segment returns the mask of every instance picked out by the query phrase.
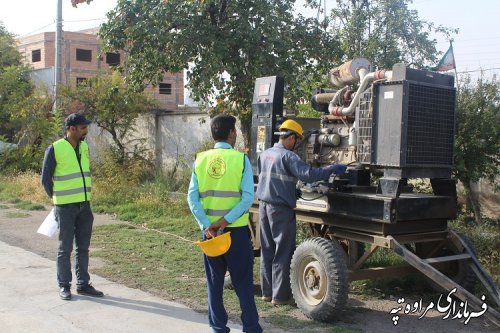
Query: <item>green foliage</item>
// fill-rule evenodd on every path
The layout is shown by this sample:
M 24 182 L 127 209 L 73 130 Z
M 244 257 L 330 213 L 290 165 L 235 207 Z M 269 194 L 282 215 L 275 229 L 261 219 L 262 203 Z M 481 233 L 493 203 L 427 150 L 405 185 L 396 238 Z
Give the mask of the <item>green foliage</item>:
M 249 147 L 250 110 L 255 78 L 264 76 L 277 75 L 283 76 L 288 85 L 287 102 L 293 106 L 304 93 L 300 89 L 304 81 L 324 74 L 329 64 L 340 58 L 338 42 L 319 27 L 315 20 L 293 15 L 295 0 L 278 1 L 255 0 L 251 2 L 245 1 L 195 1 L 173 0 L 159 2 L 155 0 L 133 1 L 119 0 L 115 9 L 108 14 L 108 22 L 103 24 L 99 33 L 105 50 L 125 49 L 128 55 L 125 64 L 127 80 L 138 89 L 142 89 L 145 82 L 155 84 L 159 83 L 165 72 L 178 72 L 187 68 L 188 85 L 196 100 L 207 102 L 215 98 L 226 103 L 222 106 L 218 103 L 219 109 L 240 116 L 245 145 Z
M 12 142 L 18 138 L 18 131 L 22 126 L 22 121 L 17 116 L 18 110 L 26 107 L 30 103 L 26 100 L 32 93 L 34 89 L 32 82 L 30 81 L 28 73 L 29 69 L 24 66 L 10 66 L 6 67 L 0 68 L 0 135 L 4 135 L 8 141 Z
M 117 213 L 120 218 L 126 220 L 143 222 L 163 216 L 178 216 L 171 211 L 176 209 L 184 214 L 188 214 L 187 208 L 179 204 L 179 197 L 170 192 L 182 191 L 186 192 L 190 177 L 190 168 L 179 168 L 175 171 L 155 172 L 151 164 L 142 159 L 127 159 L 124 164 L 120 164 L 109 149 L 103 148 L 98 152 L 99 160 L 92 161 L 94 204 L 94 209 L 98 212 Z M 184 195 L 180 196 L 183 201 Z
M 298 110 L 297 117 L 308 118 L 319 118 L 324 114 L 321 112 L 319 112 L 313 109 L 310 104 L 299 104 L 298 106 Z
M 111 74 L 100 74 L 87 80 L 75 88 L 69 87 L 62 87 L 61 92 L 64 107 L 67 112 L 81 112 L 101 128 L 110 134 L 113 143 L 112 149 L 119 164 L 125 164 L 129 158 L 135 159 L 139 158 L 148 159 L 144 146 L 145 138 L 131 136 L 132 133 L 136 133 L 136 122 L 140 114 L 146 114 L 154 106 L 154 102 L 144 93 L 134 91 L 127 86 L 119 73 L 115 72 Z
M 10 149 L 0 153 L 0 169 L 2 174 L 12 174 L 21 171 L 27 171 L 29 170 L 40 171 L 43 159 L 43 155 L 44 153 L 42 149 L 32 149 L 35 147 L 29 146 L 14 149 Z
M 40 183 L 40 174 L 32 171 L 27 172 L 21 172 L 5 175 L 0 175 L 0 201 L 4 201 L 15 204 L 21 204 L 24 202 L 41 204 L 46 205 L 52 205 L 52 200 L 48 198 L 48 197 Z
M 52 101 L 42 90 L 36 89 L 22 99 L 21 98 L 14 104 L 17 106 L 10 111 L 7 116 L 9 120 L 4 124 L 4 128 L 8 132 L 7 139 L 19 143 L 19 148 L 7 150 L 1 153 L 0 168 L 4 173 L 11 173 L 17 171 L 25 171 L 29 170 L 40 171 L 46 147 L 58 136 L 60 129 L 54 128 L 52 121 L 56 119 L 56 115 L 52 113 Z
M 457 125 L 454 151 L 455 157 L 455 164 L 454 175 L 464 186 L 468 207 L 471 211 L 476 222 L 480 222 L 482 217 L 479 202 L 471 189 L 472 183 L 484 178 L 494 185 L 496 191 L 499 187 L 497 179 L 500 169 L 500 83 L 494 76 L 490 81 L 481 76 L 474 83 L 469 76 L 465 76 L 459 86 L 458 96 Z
M 99 186 L 99 181 L 100 179 L 104 192 L 108 192 L 107 187 L 111 187 L 114 188 L 117 195 L 122 194 L 131 194 L 134 192 L 126 189 L 135 188 L 138 186 L 145 175 L 152 173 L 152 166 L 148 161 L 138 158 L 130 158 L 123 162 L 118 161 L 115 154 L 113 152 L 109 147 L 103 146 L 105 147 L 99 147 L 97 152 L 98 158 L 91 163 L 93 177 L 98 180 L 94 186 Z M 119 197 L 116 202 L 121 202 L 124 198 Z
M 13 142 L 17 130 L 21 125 L 17 122 L 15 122 L 11 119 L 18 109 L 22 106 L 24 99 L 30 95 L 33 90 L 33 86 L 29 80 L 28 71 L 28 67 L 20 66 L 20 55 L 16 48 L 16 44 L 13 35 L 8 32 L 0 21 L 0 136 L 3 136 L 8 142 Z
M 490 81 L 481 76 L 473 83 L 470 76 L 466 76 L 460 86 L 458 97 L 458 116 L 455 146 L 455 174 L 461 182 L 476 181 L 484 177 L 494 184 L 496 176 L 500 173 L 500 83 L 494 76 Z
M 53 132 L 50 124 L 52 117 L 50 112 L 52 103 L 46 92 L 41 89 L 36 89 L 29 76 L 30 67 L 20 64 L 20 55 L 17 50 L 14 38 L 0 23 L 0 137 L 7 142 L 19 143 L 19 148 L 1 152 L 0 167 L 1 172 L 13 172 L 17 170 L 40 170 L 44 151 L 52 137 Z
M 450 222 L 450 227 L 456 230 L 460 233 L 467 236 L 473 245 L 477 256 L 482 265 L 487 269 L 497 285 L 500 283 L 500 219 L 484 219 L 483 223 L 479 224 L 475 224 L 467 223 L 468 216 L 461 213 L 456 220 Z
M 420 19 L 416 10 L 409 10 L 408 5 L 412 0 L 338 0 L 336 6 L 332 9 L 330 17 L 322 24 L 331 27 L 331 33 L 339 37 L 346 60 L 361 56 L 370 60 L 374 66 L 381 68 L 391 68 L 395 63 L 402 62 L 420 69 L 427 64 L 435 63 L 437 53 L 435 48 L 436 40 L 431 38 L 431 33 L 441 33 L 448 37 L 453 33 L 458 33 L 456 29 L 445 28 Z M 318 0 L 309 0 L 310 6 L 315 7 L 323 3 Z
M 15 205 L 16 208 L 27 210 L 36 210 L 38 211 L 43 210 L 41 211 L 46 210 L 44 205 L 39 204 L 30 202 L 28 201 L 22 201 L 16 204 Z
M 4 67 L 15 66 L 20 65 L 20 61 L 21 57 L 16 47 L 16 43 L 13 34 L 9 33 L 5 28 L 2 22 L 0 20 L 0 73 Z

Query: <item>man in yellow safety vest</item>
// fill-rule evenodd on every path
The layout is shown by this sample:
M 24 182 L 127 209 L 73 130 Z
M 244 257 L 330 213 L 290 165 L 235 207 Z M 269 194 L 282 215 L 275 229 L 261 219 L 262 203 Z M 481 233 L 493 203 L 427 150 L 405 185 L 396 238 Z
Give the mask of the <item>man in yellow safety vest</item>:
M 253 253 L 248 229 L 249 217 L 248 211 L 253 201 L 253 176 L 250 162 L 244 154 L 233 149 L 236 139 L 235 117 L 223 114 L 215 117 L 211 123 L 212 138 L 216 141 L 214 148 L 198 154 L 194 165 L 188 193 L 188 201 L 190 208 L 202 231 L 204 239 L 212 238 L 220 232 L 230 231 L 231 245 L 226 253 L 216 256 L 203 255 L 208 288 L 208 310 L 209 324 L 214 332 L 230 332 L 227 326 L 228 316 L 223 304 L 223 288 L 226 269 L 230 273 L 232 283 L 239 298 L 242 315 L 243 332 L 258 333 L 262 332 L 255 303 L 253 288 Z
M 77 293 L 90 296 L 102 297 L 103 293 L 97 290 L 89 283 L 90 277 L 88 272 L 89 250 L 93 221 L 93 216 L 90 205 L 91 193 L 91 183 L 89 149 L 87 144 L 84 140 L 87 134 L 90 122 L 84 116 L 77 113 L 72 113 L 65 120 L 66 136 L 50 145 L 46 150 L 42 169 L 42 183 L 47 195 L 53 199 L 55 216 L 59 226 L 59 248 L 57 258 L 57 281 L 60 289 L 58 294 L 62 300 L 71 300 L 71 253 L 75 242 L 75 270 L 77 281 Z

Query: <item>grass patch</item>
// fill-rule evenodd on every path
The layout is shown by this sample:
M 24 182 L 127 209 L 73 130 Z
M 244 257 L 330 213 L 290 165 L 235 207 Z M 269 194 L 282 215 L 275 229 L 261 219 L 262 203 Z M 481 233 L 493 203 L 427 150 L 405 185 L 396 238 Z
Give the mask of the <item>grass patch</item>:
M 0 209 L 8 209 L 9 207 L 9 206 L 1 204 L 0 205 Z
M 23 218 L 30 217 L 31 215 L 27 213 L 23 212 L 7 212 L 4 216 L 8 218 Z
M 0 201 L 5 201 L 11 203 L 18 203 L 22 201 L 27 201 L 50 206 L 51 202 L 40 183 L 40 175 L 33 172 L 27 172 L 25 173 L 21 173 L 5 176 L 0 176 Z
M 44 205 L 39 204 L 26 201 L 20 201 L 13 206 L 20 209 L 29 210 L 34 210 L 39 211 L 46 210 Z
M 344 326 L 342 324 L 334 323 L 325 323 L 304 319 L 300 319 L 290 316 L 290 312 L 300 312 L 300 310 L 292 306 L 286 306 L 278 308 L 271 308 L 267 311 L 263 311 L 259 310 L 259 313 L 266 322 L 282 329 L 286 332 L 315 333 L 319 332 L 332 333 L 359 333 L 363 332 L 362 330 Z

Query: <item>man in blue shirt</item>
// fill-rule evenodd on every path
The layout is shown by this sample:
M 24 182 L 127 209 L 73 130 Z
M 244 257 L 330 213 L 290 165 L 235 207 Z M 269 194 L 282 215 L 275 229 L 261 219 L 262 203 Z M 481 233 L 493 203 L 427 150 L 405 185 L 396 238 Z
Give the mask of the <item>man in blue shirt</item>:
M 296 143 L 303 138 L 303 129 L 296 121 L 288 119 L 279 127 L 280 135 L 279 142 L 272 147 L 264 151 L 259 157 L 258 167 L 259 171 L 259 180 L 256 193 L 259 200 L 260 235 L 261 247 L 261 277 L 262 299 L 277 306 L 292 303 L 292 296 L 290 282 L 290 265 L 296 243 L 296 222 L 294 209 L 296 205 L 296 184 L 298 180 L 310 183 L 322 180 L 328 180 L 332 173 L 340 174 L 345 172 L 346 165 L 336 164 L 321 168 L 314 168 L 300 159 L 298 155 L 293 152 Z
M 235 117 L 227 115 L 218 115 L 212 120 L 211 125 L 212 136 L 216 143 L 213 149 L 198 154 L 193 169 L 190 185 L 188 191 L 188 201 L 190 209 L 203 232 L 203 239 L 209 239 L 221 232 L 230 231 L 231 243 L 229 250 L 224 254 L 214 257 L 204 255 L 204 265 L 208 288 L 208 311 L 209 323 L 214 332 L 230 332 L 227 326 L 228 316 L 223 304 L 223 289 L 225 273 L 229 271 L 233 285 L 238 296 L 242 312 L 241 317 L 244 332 L 262 333 L 253 293 L 253 253 L 249 233 L 248 224 L 249 220 L 248 211 L 253 201 L 253 176 L 250 162 L 247 156 L 233 149 L 236 139 Z

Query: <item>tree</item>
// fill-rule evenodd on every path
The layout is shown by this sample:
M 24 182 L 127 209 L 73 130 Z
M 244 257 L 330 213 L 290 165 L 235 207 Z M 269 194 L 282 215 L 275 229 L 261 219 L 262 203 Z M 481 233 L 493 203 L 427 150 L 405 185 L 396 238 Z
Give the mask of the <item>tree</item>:
M 88 79 L 74 88 L 68 87 L 62 87 L 63 105 L 65 109 L 71 112 L 83 111 L 84 114 L 101 128 L 110 134 L 114 145 L 113 146 L 118 164 L 124 164 L 129 156 L 134 156 L 141 155 L 142 144 L 143 138 L 133 138 L 131 134 L 136 133 L 135 128 L 135 124 L 139 115 L 147 113 L 155 104 L 145 93 L 133 91 L 126 86 L 122 76 L 120 76 L 116 71 L 111 74 L 101 74 Z
M 442 33 L 448 36 L 459 31 L 432 24 L 420 19 L 416 10 L 409 10 L 408 5 L 412 0 L 336 0 L 337 6 L 331 10 L 330 16 L 323 24 L 331 27 L 332 33 L 340 38 L 341 46 L 347 60 L 361 56 L 370 60 L 374 66 L 381 68 L 391 68 L 395 63 L 402 62 L 413 67 L 421 68 L 430 63 L 435 63 L 437 53 L 435 48 L 436 40 L 431 38 L 431 33 Z M 316 8 L 322 4 L 322 0 L 308 0 L 309 5 Z
M 15 128 L 13 141 L 18 142 L 18 148 L 7 152 L 1 157 L 0 170 L 8 171 L 19 171 L 32 170 L 40 173 L 45 150 L 60 134 L 61 126 L 56 126 L 57 118 L 52 111 L 53 99 L 41 88 L 36 88 L 33 92 L 16 105 L 15 112 L 11 113 L 10 123 L 11 127 Z
M 14 142 L 18 137 L 19 129 L 21 128 L 22 124 L 16 115 L 24 106 L 26 99 L 30 97 L 34 90 L 34 86 L 29 77 L 29 69 L 24 66 L 7 66 L 9 67 L 0 68 L 0 136 L 4 136 L 7 141 Z
M 142 89 L 145 83 L 157 84 L 162 79 L 163 73 L 187 70 L 188 85 L 197 101 L 218 100 L 214 112 L 223 111 L 240 116 L 245 146 L 249 148 L 250 112 L 255 79 L 262 76 L 281 75 L 289 85 L 286 93 L 288 106 L 294 107 L 296 99 L 305 95 L 298 84 L 315 77 L 306 74 L 317 73 L 323 76 L 330 65 L 340 58 L 338 43 L 320 28 L 315 20 L 293 15 L 293 0 L 242 0 L 238 1 L 220 0 L 191 1 L 179 0 L 160 1 L 154 0 L 128 1 L 118 0 L 116 8 L 108 14 L 108 22 L 102 25 L 99 33 L 105 50 L 125 50 L 127 54 L 124 69 L 128 82 L 138 89 Z
M 4 27 L 2 22 L 0 20 L 0 71 L 6 67 L 12 66 L 16 66 L 20 64 L 20 55 L 15 46 L 16 45 L 13 34 L 9 33 Z
M 13 35 L 6 30 L 0 21 L 0 136 L 13 143 L 22 124 L 14 119 L 16 114 L 22 108 L 26 98 L 30 96 L 34 90 L 34 86 L 30 80 L 29 75 L 29 67 L 21 65 L 20 60 L 21 56 L 17 50 L 15 41 Z
M 40 170 L 45 148 L 49 144 L 55 133 L 51 122 L 53 118 L 51 111 L 52 102 L 46 91 L 41 88 L 36 88 L 29 75 L 30 70 L 28 66 L 22 65 L 20 61 L 21 57 L 15 46 L 15 41 L 12 34 L 8 33 L 0 22 L 0 139 L 19 144 L 17 149 L 4 152 L 0 160 L 0 170 Z
M 500 170 L 500 82 L 494 77 L 490 80 L 485 79 L 482 75 L 474 83 L 470 76 L 465 76 L 458 92 L 458 111 L 457 130 L 455 144 L 455 167 L 454 174 L 462 183 L 465 189 L 467 200 L 471 207 L 475 221 L 479 223 L 481 219 L 481 212 L 478 199 L 471 190 L 471 184 L 485 178 L 495 185 L 495 191 L 499 185 L 495 182 Z

